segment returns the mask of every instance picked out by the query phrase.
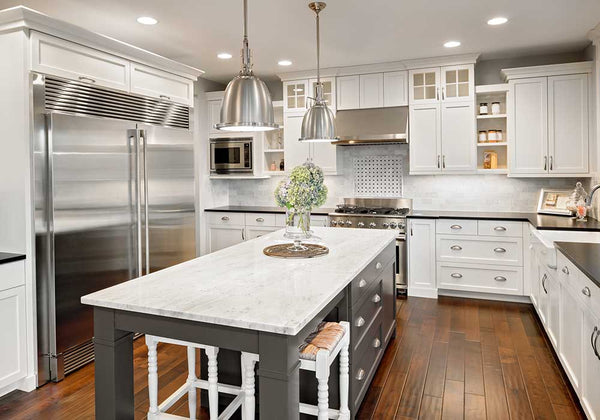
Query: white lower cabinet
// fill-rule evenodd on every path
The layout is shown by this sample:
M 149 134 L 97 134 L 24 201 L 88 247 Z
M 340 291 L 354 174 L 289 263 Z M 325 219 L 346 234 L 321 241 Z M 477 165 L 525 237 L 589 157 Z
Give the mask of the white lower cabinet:
M 251 226 L 247 226 L 246 228 L 246 232 L 245 239 L 248 240 L 257 238 L 262 236 L 268 233 L 273 232 L 280 229 L 280 227 L 267 227 Z
M 590 419 L 600 419 L 600 339 L 598 338 L 600 326 L 600 321 L 592 312 L 585 311 L 583 318 L 582 356 L 581 356 L 583 367 L 582 384 L 580 393 L 579 393 L 583 408 Z
M 227 247 L 235 245 L 244 241 L 245 239 L 245 227 L 237 225 L 225 225 L 223 226 L 209 226 L 208 229 L 209 252 L 214 252 Z
M 547 312 L 547 325 L 549 337 L 555 349 L 558 349 L 558 346 L 560 334 L 559 307 L 560 293 L 560 287 L 558 281 L 551 275 L 549 275 L 546 280 L 545 285 L 545 291 L 547 295 L 547 300 L 546 304 Z
M 436 225 L 435 220 L 427 219 L 408 219 L 408 226 L 407 238 L 408 250 L 408 296 L 433 297 L 437 297 L 436 275 L 435 228 Z
M 581 358 L 584 341 L 582 337 L 583 325 L 583 310 L 578 300 L 566 285 L 561 285 L 559 311 L 560 328 L 559 357 L 571 382 L 575 390 L 579 390 L 581 386 L 582 362 Z

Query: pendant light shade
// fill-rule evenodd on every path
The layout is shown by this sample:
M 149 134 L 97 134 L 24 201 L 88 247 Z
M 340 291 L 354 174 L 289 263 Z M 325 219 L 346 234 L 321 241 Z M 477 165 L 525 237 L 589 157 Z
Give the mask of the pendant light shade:
M 250 49 L 248 45 L 247 28 L 247 0 L 243 0 L 244 13 L 243 30 L 242 68 L 238 76 L 229 82 L 225 91 L 221 109 L 220 122 L 214 126 L 219 130 L 226 131 L 265 131 L 277 129 L 278 125 L 274 123 L 273 105 L 269 91 L 265 83 L 253 74 Z
M 317 54 L 317 82 L 315 90 L 315 94 L 314 103 L 304 116 L 301 129 L 301 136 L 298 141 L 309 142 L 330 142 L 338 140 L 335 135 L 335 119 L 333 113 L 329 108 L 323 98 L 323 87 L 320 80 L 320 40 L 319 13 L 326 7 L 326 3 L 322 2 L 311 2 L 308 7 L 316 13 Z

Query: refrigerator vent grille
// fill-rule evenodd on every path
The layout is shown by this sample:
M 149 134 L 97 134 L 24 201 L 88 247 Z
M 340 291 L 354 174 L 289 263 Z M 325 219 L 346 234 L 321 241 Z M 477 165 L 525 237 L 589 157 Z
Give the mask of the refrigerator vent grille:
M 66 113 L 132 121 L 168 127 L 190 129 L 190 107 L 163 100 L 154 99 L 126 93 L 119 92 L 90 85 L 85 83 L 45 76 L 45 107 L 47 111 L 61 112 Z

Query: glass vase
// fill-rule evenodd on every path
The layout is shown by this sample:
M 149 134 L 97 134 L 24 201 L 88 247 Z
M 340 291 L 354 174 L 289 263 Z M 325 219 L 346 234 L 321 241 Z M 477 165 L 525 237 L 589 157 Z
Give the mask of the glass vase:
M 288 208 L 286 211 L 286 231 L 283 237 L 294 240 L 294 243 L 290 250 L 295 251 L 303 251 L 308 248 L 302 244 L 302 241 L 311 237 L 310 224 L 310 209 L 300 209 Z

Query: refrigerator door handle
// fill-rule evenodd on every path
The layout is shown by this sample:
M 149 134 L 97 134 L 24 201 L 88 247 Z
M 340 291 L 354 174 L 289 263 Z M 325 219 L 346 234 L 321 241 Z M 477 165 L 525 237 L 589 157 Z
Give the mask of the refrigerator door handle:
M 139 130 L 139 137 L 142 148 L 143 164 L 143 175 L 140 179 L 143 184 L 144 208 L 144 219 L 145 241 L 145 274 L 150 274 L 150 252 L 149 229 L 149 220 L 148 187 L 147 155 L 147 151 L 146 130 Z
M 141 178 L 140 149 L 139 133 L 138 130 L 131 130 L 130 141 L 135 151 L 135 171 L 136 179 L 134 183 L 135 185 L 136 207 L 136 228 L 137 244 L 136 248 L 137 266 L 137 276 L 143 276 L 142 267 L 143 259 L 141 246 L 142 242 L 141 199 L 141 193 L 140 182 Z

